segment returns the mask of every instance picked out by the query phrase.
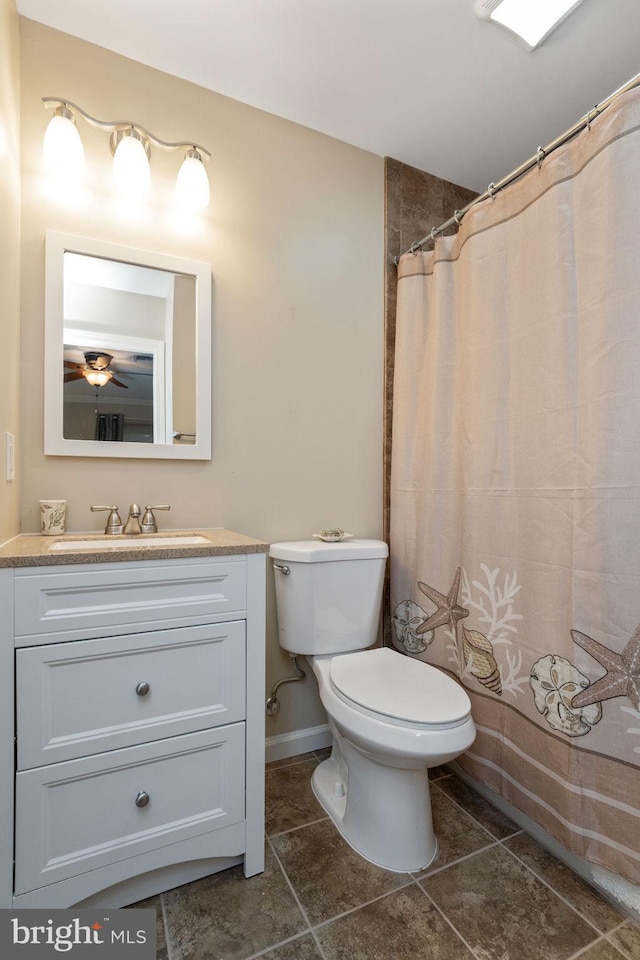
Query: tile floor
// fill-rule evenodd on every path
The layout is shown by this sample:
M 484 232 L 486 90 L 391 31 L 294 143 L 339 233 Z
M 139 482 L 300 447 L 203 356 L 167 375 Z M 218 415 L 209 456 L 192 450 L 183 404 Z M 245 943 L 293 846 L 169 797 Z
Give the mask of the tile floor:
M 158 918 L 157 960 L 244 960 L 258 956 L 270 960 L 562 960 L 640 960 L 640 931 L 596 892 L 445 768 L 431 771 L 434 820 L 441 850 L 436 865 L 418 874 L 395 874 L 371 865 L 355 854 L 339 835 L 312 794 L 309 777 L 326 752 L 321 751 L 267 765 L 266 869 L 263 874 L 245 881 L 240 866 L 180 887 L 136 906 L 156 907 Z

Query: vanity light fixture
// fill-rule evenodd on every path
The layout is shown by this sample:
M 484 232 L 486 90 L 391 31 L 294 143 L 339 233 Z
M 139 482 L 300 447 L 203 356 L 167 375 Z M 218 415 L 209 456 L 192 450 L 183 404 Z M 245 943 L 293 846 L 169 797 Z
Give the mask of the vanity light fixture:
M 200 153 L 195 149 L 188 150 L 178 173 L 176 184 L 176 197 L 180 206 L 190 210 L 201 210 L 209 206 L 210 200 L 210 189 L 208 179 Z
M 190 210 L 202 210 L 210 205 L 210 189 L 204 162 L 211 158 L 210 151 L 193 141 L 165 142 L 140 125 L 129 121 L 101 121 L 90 115 L 76 104 L 63 98 L 42 97 L 44 109 L 54 109 L 54 114 L 45 133 L 43 151 L 46 164 L 51 171 L 69 177 L 79 177 L 84 158 L 83 146 L 76 124 L 76 117 L 80 116 L 91 125 L 111 131 L 110 144 L 114 156 L 113 179 L 116 190 L 129 196 L 139 196 L 147 190 L 150 184 L 150 165 L 151 145 L 168 150 L 184 150 L 184 159 L 179 171 L 176 186 L 176 197 L 179 204 Z
M 541 44 L 558 25 L 580 4 L 583 0 L 476 0 L 475 10 L 478 17 L 500 24 L 518 36 L 531 51 Z
M 54 175 L 72 179 L 79 179 L 84 171 L 84 150 L 81 138 L 76 126 L 73 114 L 67 109 L 65 105 L 60 103 L 55 108 L 54 114 L 46 129 L 43 145 L 43 156 L 46 167 Z
M 133 126 L 128 129 L 114 132 L 111 139 L 114 155 L 112 172 L 114 187 L 118 193 L 133 197 L 142 195 L 149 189 L 151 181 L 148 143 Z M 113 142 L 117 144 L 114 149 Z

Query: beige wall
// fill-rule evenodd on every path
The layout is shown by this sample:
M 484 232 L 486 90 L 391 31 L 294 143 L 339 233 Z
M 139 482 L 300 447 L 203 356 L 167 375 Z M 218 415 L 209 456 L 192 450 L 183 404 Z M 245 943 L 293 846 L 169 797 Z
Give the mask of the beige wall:
M 21 23 L 23 156 L 22 324 L 24 367 L 22 402 L 24 445 L 22 530 L 37 530 L 36 501 L 43 496 L 67 498 L 70 530 L 99 530 L 100 516 L 89 513 L 90 503 L 118 503 L 125 511 L 130 503 L 171 502 L 171 513 L 161 515 L 162 525 L 176 528 L 226 526 L 269 541 L 305 538 L 323 527 L 336 525 L 361 536 L 382 535 L 382 426 L 384 167 L 382 159 L 24 19 Z M 43 236 L 48 228 L 210 262 L 213 276 L 213 460 L 205 463 L 43 457 L 43 332 Z M 41 142 L 48 117 L 39 100 L 43 95 L 65 96 L 101 119 L 134 119 L 167 141 L 193 138 L 213 151 L 209 169 L 213 202 L 197 227 L 182 233 L 168 221 L 168 201 L 179 162 L 178 154 L 153 152 L 153 187 L 146 215 L 122 217 L 110 195 L 110 157 L 105 134 L 80 121 L 90 179 L 87 197 L 80 206 L 46 195 L 41 165 Z M 283 689 L 281 716 L 268 722 L 267 736 L 324 722 L 313 680 Z M 289 671 L 289 663 L 277 646 L 271 579 L 268 596 L 268 684 Z
M 17 534 L 20 530 L 19 479 L 9 482 L 5 480 L 5 432 L 10 431 L 16 438 L 16 456 L 19 448 L 19 389 L 20 231 L 19 67 L 19 40 L 18 19 L 14 0 L 0 0 L 0 273 L 2 346 L 0 364 L 0 543 Z

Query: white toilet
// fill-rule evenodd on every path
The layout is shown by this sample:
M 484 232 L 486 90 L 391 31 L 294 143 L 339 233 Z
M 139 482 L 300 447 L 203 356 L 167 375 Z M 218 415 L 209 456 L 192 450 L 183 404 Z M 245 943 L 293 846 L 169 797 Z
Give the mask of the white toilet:
M 332 755 L 317 767 L 311 780 L 314 793 L 347 842 L 366 859 L 389 870 L 404 872 L 422 869 L 434 860 L 438 849 L 432 823 L 427 769 L 450 761 L 466 750 L 476 739 L 470 701 L 463 688 L 442 671 L 387 648 L 368 649 L 377 639 L 387 545 L 377 540 L 353 539 L 335 543 L 308 541 L 276 543 L 269 548 L 274 564 L 280 645 L 290 653 L 307 656 L 317 678 L 321 700 L 327 712 L 333 737 Z

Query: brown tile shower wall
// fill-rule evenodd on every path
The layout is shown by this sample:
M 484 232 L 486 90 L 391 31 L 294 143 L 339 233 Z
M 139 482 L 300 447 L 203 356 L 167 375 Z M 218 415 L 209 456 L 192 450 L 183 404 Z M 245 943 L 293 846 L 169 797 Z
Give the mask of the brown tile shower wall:
M 460 209 L 474 199 L 477 193 L 387 157 L 385 163 L 385 373 L 383 455 L 384 473 L 384 536 L 387 543 L 389 538 L 390 477 L 391 461 L 394 351 L 395 345 L 397 273 L 393 260 L 410 247 L 411 243 L 424 237 L 433 228 L 451 217 L 456 209 Z M 385 583 L 383 613 L 384 645 L 391 645 L 391 620 L 389 582 L 388 577 Z

